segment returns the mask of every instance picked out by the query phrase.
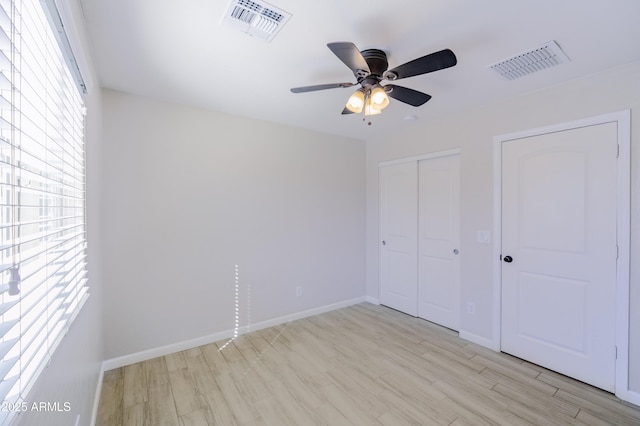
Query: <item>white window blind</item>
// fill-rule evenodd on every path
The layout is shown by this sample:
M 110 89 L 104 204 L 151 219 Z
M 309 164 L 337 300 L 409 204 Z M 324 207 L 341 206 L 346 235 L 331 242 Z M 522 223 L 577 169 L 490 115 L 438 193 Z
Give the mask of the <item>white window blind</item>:
M 84 108 L 82 99 L 39 0 L 0 0 L 0 337 L 0 401 L 22 401 L 44 367 L 87 297 L 84 152 Z M 0 424 L 4 421 L 9 412 L 0 412 Z

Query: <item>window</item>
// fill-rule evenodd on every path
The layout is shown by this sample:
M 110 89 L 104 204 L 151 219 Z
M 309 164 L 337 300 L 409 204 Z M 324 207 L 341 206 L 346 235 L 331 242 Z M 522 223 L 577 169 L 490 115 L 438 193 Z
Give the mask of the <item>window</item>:
M 40 0 L 0 0 L 0 361 L 0 401 L 19 403 L 24 398 L 87 298 L 84 153 L 84 108 L 81 96 L 56 38 L 58 32 L 53 30 Z M 4 423 L 9 412 L 0 412 L 0 423 Z

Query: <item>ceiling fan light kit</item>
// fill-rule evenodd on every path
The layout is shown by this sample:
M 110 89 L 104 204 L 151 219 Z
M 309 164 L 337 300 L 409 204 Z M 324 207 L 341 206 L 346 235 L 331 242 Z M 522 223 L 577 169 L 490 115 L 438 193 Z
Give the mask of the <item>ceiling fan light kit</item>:
M 375 107 L 375 105 L 371 102 L 371 98 L 369 98 L 367 103 L 365 104 L 364 111 L 364 115 L 367 116 L 377 115 L 382 113 L 382 110 Z
M 379 84 L 372 89 L 370 94 L 371 102 L 372 107 L 381 110 L 385 109 L 389 104 L 389 99 L 384 89 Z
M 365 94 L 365 89 L 361 88 L 352 94 L 345 107 L 350 113 L 361 113 L 364 109 L 365 116 L 373 115 L 377 115 L 381 113 L 383 109 L 389 105 L 389 99 L 384 89 L 379 85 L 369 90 Z
M 360 113 L 364 106 L 365 102 L 365 98 L 364 89 L 359 89 L 353 93 L 347 102 L 346 108 L 353 113 Z
M 335 42 L 327 45 L 336 56 L 352 70 L 357 83 L 341 83 L 325 84 L 292 88 L 290 92 L 299 93 L 343 87 L 350 87 L 357 84 L 361 86 L 348 100 L 342 112 L 343 115 L 364 112 L 365 116 L 380 114 L 390 103 L 389 97 L 415 107 L 421 106 L 432 98 L 428 94 L 412 89 L 392 84 L 380 85 L 381 81 L 386 80 L 392 81 L 424 74 L 455 66 L 458 60 L 452 50 L 446 49 L 418 58 L 389 70 L 386 52 L 378 49 L 369 49 L 361 51 L 351 42 Z

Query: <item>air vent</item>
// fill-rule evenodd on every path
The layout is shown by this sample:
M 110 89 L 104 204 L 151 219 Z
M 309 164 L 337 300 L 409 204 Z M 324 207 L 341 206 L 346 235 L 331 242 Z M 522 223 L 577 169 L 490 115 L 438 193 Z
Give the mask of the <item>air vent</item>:
M 258 2 L 250 0 L 232 0 L 223 19 L 223 25 L 229 26 L 237 29 L 250 35 L 269 41 L 278 33 L 292 15 L 265 2 Z
M 489 67 L 508 80 L 512 80 L 538 71 L 565 63 L 570 61 L 569 57 L 564 53 L 556 41 L 550 41 L 535 49 L 520 54 L 490 66 Z

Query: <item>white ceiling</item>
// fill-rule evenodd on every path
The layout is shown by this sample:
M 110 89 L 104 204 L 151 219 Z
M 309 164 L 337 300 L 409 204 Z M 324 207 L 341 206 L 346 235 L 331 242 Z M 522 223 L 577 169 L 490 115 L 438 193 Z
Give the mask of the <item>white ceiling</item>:
M 289 21 L 270 43 L 221 25 L 229 0 L 81 0 L 101 86 L 126 92 L 284 124 L 362 139 L 390 132 L 411 125 L 410 116 L 422 122 L 436 119 L 454 111 L 540 89 L 640 59 L 640 0 L 634 0 L 294 0 L 268 0 L 271 4 L 292 14 Z M 401 85 L 425 92 L 434 97 L 424 105 L 416 108 L 391 99 L 391 104 L 380 116 L 372 117 L 373 126 L 364 124 L 360 115 L 341 116 L 345 102 L 355 87 L 297 94 L 288 91 L 292 87 L 327 83 L 356 82 L 352 73 L 325 45 L 335 41 L 351 41 L 361 49 L 378 48 L 387 52 L 390 68 L 441 49 L 451 48 L 459 60 L 454 68 L 396 81 Z M 572 61 L 513 81 L 504 80 L 487 66 L 535 47 L 555 39 Z

